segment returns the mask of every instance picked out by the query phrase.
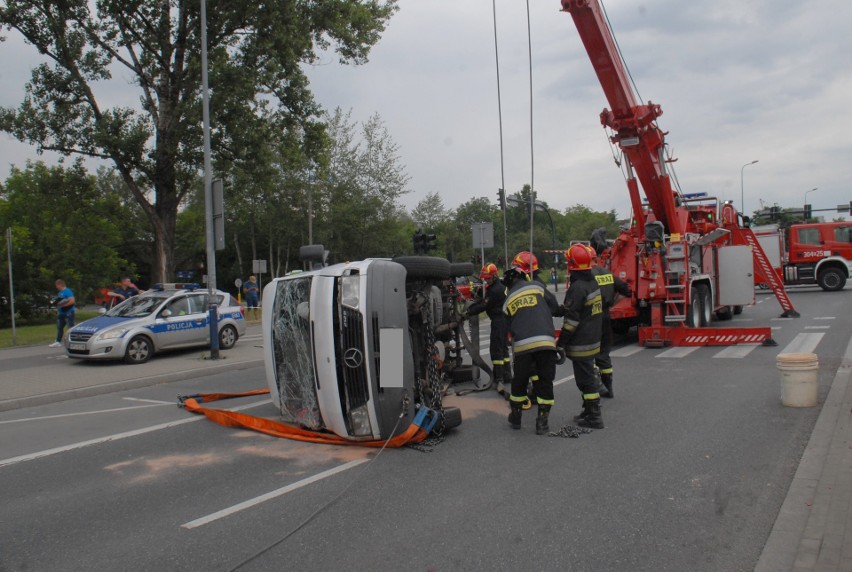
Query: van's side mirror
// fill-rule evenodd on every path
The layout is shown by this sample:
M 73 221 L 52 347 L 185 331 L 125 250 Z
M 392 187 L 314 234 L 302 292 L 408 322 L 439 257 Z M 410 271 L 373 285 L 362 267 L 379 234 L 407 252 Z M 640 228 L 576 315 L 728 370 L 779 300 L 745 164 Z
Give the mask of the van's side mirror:
M 106 308 L 100 307 L 98 310 L 98 312 L 101 316 L 102 315 L 106 314 L 107 310 Z

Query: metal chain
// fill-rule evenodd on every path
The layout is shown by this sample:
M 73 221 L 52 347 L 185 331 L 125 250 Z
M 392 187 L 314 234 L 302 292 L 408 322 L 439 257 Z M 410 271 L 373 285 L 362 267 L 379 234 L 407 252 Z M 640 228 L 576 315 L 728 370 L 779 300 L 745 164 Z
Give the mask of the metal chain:
M 549 432 L 548 435 L 554 437 L 575 438 L 579 438 L 581 434 L 593 433 L 593 430 L 589 428 L 583 428 L 571 425 L 565 425 L 555 432 Z

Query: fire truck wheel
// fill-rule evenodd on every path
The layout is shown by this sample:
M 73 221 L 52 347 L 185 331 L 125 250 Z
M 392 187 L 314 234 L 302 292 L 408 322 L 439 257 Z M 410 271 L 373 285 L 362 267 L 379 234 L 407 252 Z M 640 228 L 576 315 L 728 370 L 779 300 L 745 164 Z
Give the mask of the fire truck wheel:
M 733 313 L 734 315 L 738 315 L 742 314 L 743 308 L 743 306 L 739 305 L 733 307 Z
M 407 280 L 445 280 L 450 278 L 450 264 L 445 258 L 422 256 L 404 256 L 395 258 L 394 257 L 393 261 L 405 267 L 407 272 Z
M 701 303 L 701 321 L 700 325 L 704 327 L 709 325 L 712 319 L 713 305 L 709 287 L 703 283 L 697 286 L 699 292 Z
M 698 287 L 692 287 L 690 294 L 690 299 L 688 307 L 686 309 L 686 324 L 690 327 L 698 327 L 701 325 L 702 315 L 702 309 L 701 296 Z
M 846 278 L 840 269 L 831 267 L 821 270 L 818 276 L 818 283 L 821 288 L 826 291 L 837 291 L 843 289 L 846 282 Z
M 731 306 L 726 306 L 719 309 L 715 312 L 716 318 L 720 321 L 726 321 L 732 319 L 733 315 L 733 310 Z
M 448 430 L 458 426 L 462 423 L 462 417 L 461 410 L 456 407 L 443 407 L 444 425 L 444 429 Z
M 450 277 L 453 278 L 459 277 L 470 276 L 474 275 L 475 270 L 473 264 L 469 262 L 464 262 L 460 263 L 450 263 Z

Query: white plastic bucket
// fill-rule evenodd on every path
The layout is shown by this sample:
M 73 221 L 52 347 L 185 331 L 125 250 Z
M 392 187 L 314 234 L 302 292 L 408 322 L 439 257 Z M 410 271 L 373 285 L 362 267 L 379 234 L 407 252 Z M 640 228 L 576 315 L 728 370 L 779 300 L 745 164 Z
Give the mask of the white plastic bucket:
M 782 393 L 782 404 L 791 407 L 811 407 L 817 405 L 818 385 L 818 358 L 816 354 L 810 353 L 788 353 L 778 355 L 776 359 L 776 365 L 781 377 Z

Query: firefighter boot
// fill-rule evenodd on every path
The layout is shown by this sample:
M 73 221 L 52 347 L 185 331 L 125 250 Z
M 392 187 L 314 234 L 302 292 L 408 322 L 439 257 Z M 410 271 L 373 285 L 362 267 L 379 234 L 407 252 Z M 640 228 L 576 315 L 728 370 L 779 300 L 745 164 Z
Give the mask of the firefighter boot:
M 538 414 L 536 420 L 536 434 L 539 435 L 547 434 L 549 430 L 548 422 L 549 412 L 551 408 L 551 405 L 539 404 L 538 409 Z
M 589 403 L 585 400 L 583 400 L 581 412 L 577 415 L 574 416 L 573 419 L 576 423 L 586 418 L 588 414 L 588 409 L 586 404 Z
M 607 374 L 603 373 L 601 375 L 601 380 L 603 384 L 606 389 L 606 392 L 602 392 L 600 396 L 607 398 L 614 398 L 613 385 L 613 377 L 611 373 Z
M 603 429 L 604 425 L 601 414 L 600 407 L 600 398 L 596 399 L 585 401 L 584 406 L 586 416 L 582 419 L 578 421 L 578 426 L 585 427 L 596 429 Z
M 510 403 L 511 410 L 508 419 L 509 424 L 511 425 L 513 429 L 517 430 L 521 429 L 522 403 L 514 401 Z
M 495 385 L 496 392 L 500 395 L 506 395 L 506 389 L 504 380 L 503 375 L 504 366 L 501 364 L 493 364 L 493 373 Z

